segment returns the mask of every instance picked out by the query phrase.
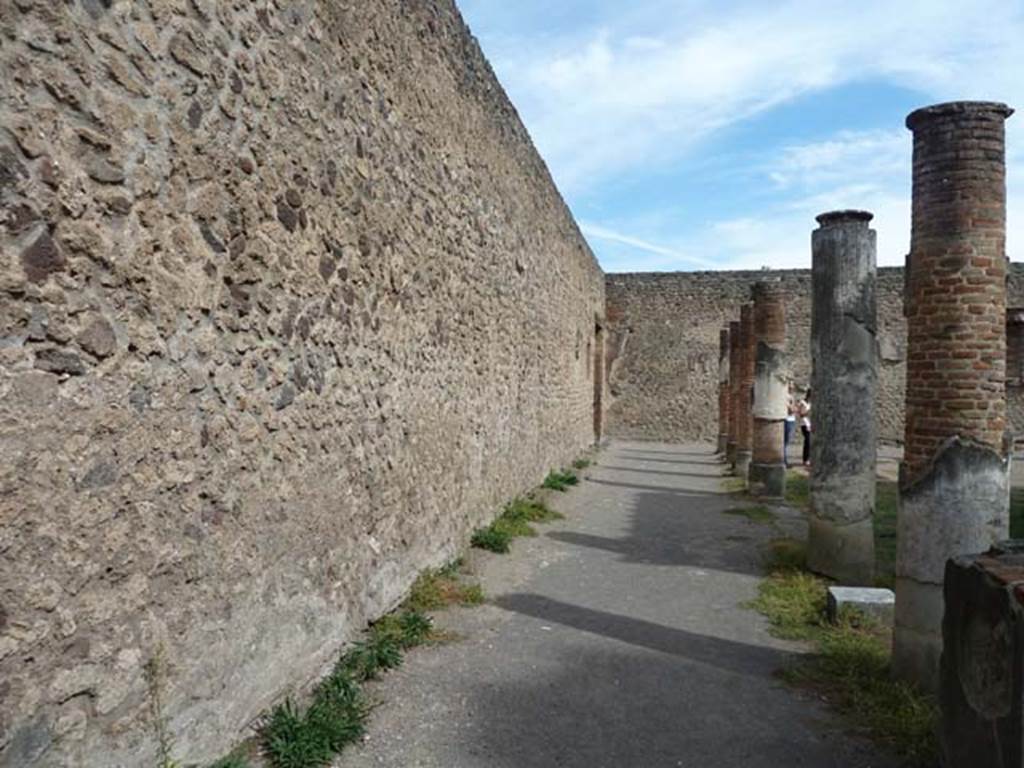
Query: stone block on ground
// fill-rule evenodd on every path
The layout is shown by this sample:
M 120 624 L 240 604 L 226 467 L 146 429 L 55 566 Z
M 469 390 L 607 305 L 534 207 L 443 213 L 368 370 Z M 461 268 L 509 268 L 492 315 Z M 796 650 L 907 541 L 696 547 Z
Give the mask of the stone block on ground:
M 849 587 L 833 586 L 828 588 L 827 609 L 827 614 L 830 621 L 835 622 L 843 608 L 852 608 L 877 621 L 885 626 L 892 626 L 895 602 L 895 597 L 892 590 L 881 588 Z

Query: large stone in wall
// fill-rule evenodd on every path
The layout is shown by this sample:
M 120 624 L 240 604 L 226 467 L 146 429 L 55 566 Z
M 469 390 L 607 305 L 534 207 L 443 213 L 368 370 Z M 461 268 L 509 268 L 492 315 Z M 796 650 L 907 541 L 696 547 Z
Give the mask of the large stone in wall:
M 0 372 L 0 767 L 153 765 L 157 762 L 145 665 L 162 659 L 159 696 L 178 762 L 204 764 L 227 749 L 267 707 L 316 678 L 360 628 L 395 604 L 421 568 L 443 563 L 508 499 L 568 462 L 593 439 L 595 326 L 604 310 L 604 278 L 497 81 L 450 0 L 331 2 L 0 2 Z

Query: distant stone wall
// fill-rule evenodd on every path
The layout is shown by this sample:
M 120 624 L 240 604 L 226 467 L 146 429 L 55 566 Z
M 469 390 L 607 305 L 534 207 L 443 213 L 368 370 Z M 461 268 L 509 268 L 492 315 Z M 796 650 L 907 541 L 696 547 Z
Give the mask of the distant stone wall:
M 787 350 L 793 379 L 800 389 L 808 387 L 810 379 L 810 270 L 607 274 L 611 401 L 608 418 L 608 432 L 611 436 L 664 440 L 714 440 L 717 430 L 717 363 L 719 330 L 727 321 L 739 318 L 739 305 L 750 300 L 750 289 L 758 279 L 780 278 L 787 292 Z M 906 326 L 903 314 L 903 268 L 881 268 L 878 272 L 878 333 L 880 352 L 878 417 L 880 439 L 894 442 L 903 440 L 903 409 L 906 369 Z M 1009 305 L 1024 305 L 1024 265 L 1013 264 L 1009 281 Z M 1012 431 L 1024 436 L 1024 408 L 1020 403 L 1022 388 L 1009 388 Z
M 0 766 L 151 766 L 157 763 L 143 666 L 158 657 L 165 676 L 159 694 L 180 763 L 206 762 L 243 735 L 259 712 L 320 674 L 357 630 L 395 604 L 421 568 L 442 563 L 508 500 L 569 461 L 593 441 L 595 324 L 604 311 L 604 278 L 485 59 L 449 0 L 361 0 L 357 3 L 182 0 L 46 2 L 0 0 L 0 598 Z

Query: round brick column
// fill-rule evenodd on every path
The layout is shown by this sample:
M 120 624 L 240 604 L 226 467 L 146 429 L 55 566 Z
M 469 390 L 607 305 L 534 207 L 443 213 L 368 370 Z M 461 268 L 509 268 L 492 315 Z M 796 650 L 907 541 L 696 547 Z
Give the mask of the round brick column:
M 736 471 L 739 478 L 747 479 L 752 455 L 752 442 L 753 434 L 752 409 L 755 345 L 753 321 L 753 305 L 748 303 L 741 306 L 739 342 L 740 349 L 739 362 L 739 384 L 736 402 L 738 424 L 737 429 Z
M 753 301 L 754 353 L 752 458 L 748 476 L 749 490 L 755 496 L 783 499 L 785 491 L 784 423 L 787 414 L 788 392 L 788 376 L 785 351 L 786 342 L 785 295 L 780 281 L 763 281 L 755 283 L 752 292 Z
M 729 399 L 728 416 L 728 434 L 726 452 L 727 463 L 734 469 L 736 465 L 736 455 L 738 443 L 739 420 L 738 415 L 740 357 L 741 353 L 740 340 L 740 321 L 730 321 L 728 326 L 729 332 L 729 370 L 728 395 Z
M 725 455 L 727 449 L 729 426 L 730 389 L 729 384 L 730 373 L 729 368 L 729 330 L 726 326 L 720 330 L 719 345 L 719 362 L 718 366 L 719 388 L 718 399 L 719 415 L 717 445 L 717 453 Z
M 811 333 L 813 427 L 808 567 L 845 585 L 873 586 L 875 562 L 873 520 L 875 507 L 877 431 L 876 410 L 878 375 L 876 280 L 876 232 L 868 227 L 873 215 L 862 211 L 837 211 L 817 216 L 820 227 L 812 235 L 812 288 Z
M 1005 162 L 1004 121 L 1013 111 L 1001 103 L 956 102 L 920 109 L 906 118 L 913 135 L 913 221 L 911 251 L 906 272 L 908 345 L 905 452 L 901 467 L 893 666 L 896 674 L 933 691 L 937 686 L 943 607 L 942 586 L 946 561 L 953 556 L 984 551 L 1008 534 L 1009 453 L 1006 441 L 1005 355 L 1006 349 Z

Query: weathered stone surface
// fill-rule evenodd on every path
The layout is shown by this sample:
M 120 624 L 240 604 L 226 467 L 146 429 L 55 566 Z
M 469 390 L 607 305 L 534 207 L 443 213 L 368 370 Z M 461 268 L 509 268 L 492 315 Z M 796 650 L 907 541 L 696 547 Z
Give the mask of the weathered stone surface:
M 718 401 L 718 429 L 717 452 L 726 456 L 729 437 L 729 413 L 731 397 L 729 361 L 730 349 L 729 327 L 720 330 L 719 345 L 719 354 L 718 377 L 719 382 Z
M 838 211 L 818 216 L 819 228 L 812 233 L 812 313 L 811 342 L 814 438 L 811 444 L 811 521 L 809 529 L 808 567 L 846 585 L 873 585 L 875 560 L 873 528 L 876 481 L 878 359 L 876 285 L 876 232 L 868 227 L 873 214 L 860 211 Z
M 746 482 L 753 451 L 753 421 L 752 406 L 753 394 L 755 345 L 753 304 L 745 303 L 740 308 L 739 355 L 739 369 L 738 384 L 734 406 L 736 410 L 737 426 L 736 474 Z
M 947 768 L 1004 768 L 1024 765 L 1024 588 L 1024 541 L 1001 542 L 985 554 L 957 557 L 947 562 L 944 578 L 944 614 L 939 696 L 942 718 L 939 730 L 942 748 L 942 764 Z
M 596 331 L 604 310 L 604 278 L 497 81 L 450 0 L 248 2 L 3 3 L 0 98 L 11 143 L 0 141 L 0 264 L 0 663 L 0 767 L 7 768 L 150 766 L 155 758 L 144 664 L 163 651 L 167 671 L 162 703 L 178 763 L 206 765 L 247 734 L 255 715 L 318 675 L 366 622 L 392 607 L 421 569 L 448 560 L 509 499 L 573 459 L 594 437 Z M 53 54 L 28 46 L 39 30 L 54 30 Z
M 837 621 L 844 609 L 853 609 L 885 626 L 892 627 L 895 602 L 895 596 L 892 590 L 880 588 L 829 586 L 827 597 L 827 613 L 829 620 L 833 622 Z
M 748 300 L 753 283 L 766 277 L 764 271 L 607 274 L 609 348 L 615 350 L 616 362 L 609 385 L 614 393 L 608 416 L 609 435 L 626 438 L 666 440 L 715 440 L 717 426 L 714 419 L 718 333 L 722 325 L 738 317 L 739 306 Z M 903 312 L 903 268 L 880 268 L 877 273 L 878 339 L 882 351 L 877 398 L 878 437 L 883 441 L 902 442 L 904 435 L 904 399 L 906 391 L 906 322 Z M 810 342 L 811 270 L 771 270 L 770 275 L 780 280 L 786 293 L 787 361 L 798 392 L 810 387 L 811 369 Z M 1024 436 L 1024 387 L 1013 387 L 1008 394 L 1013 434 Z M 1024 306 L 1024 264 L 1011 263 L 1007 287 L 1012 304 Z
M 920 109 L 909 116 L 906 124 L 914 131 L 912 240 L 907 273 L 908 372 L 904 458 L 901 462 L 893 671 L 931 691 L 937 687 L 942 614 L 942 581 L 946 560 L 963 553 L 982 551 L 1008 534 L 1010 445 L 1006 429 L 1006 387 L 1005 120 L 1013 111 L 1001 104 L 961 102 Z
M 785 298 L 780 281 L 759 281 L 752 289 L 754 308 L 754 375 L 752 393 L 752 417 L 753 421 L 752 456 L 748 474 L 748 488 L 754 496 L 783 499 L 785 493 L 784 422 L 787 412 L 789 374 L 785 358 L 786 328 L 785 315 Z
M 740 322 L 732 319 L 729 323 L 729 368 L 730 372 L 727 396 L 729 401 L 728 414 L 728 432 L 726 454 L 726 461 L 731 468 L 735 469 L 738 440 L 739 414 L 736 404 L 739 390 L 740 353 Z

